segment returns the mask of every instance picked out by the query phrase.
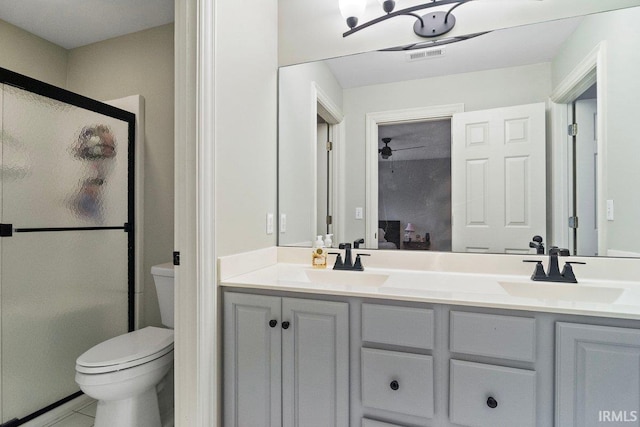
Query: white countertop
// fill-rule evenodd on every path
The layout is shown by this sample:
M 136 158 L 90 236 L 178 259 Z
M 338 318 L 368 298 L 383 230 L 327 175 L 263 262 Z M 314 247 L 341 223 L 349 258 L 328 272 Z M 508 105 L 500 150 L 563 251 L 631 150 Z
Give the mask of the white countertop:
M 579 279 L 580 283 L 576 284 L 545 282 L 533 282 L 528 275 L 497 274 L 381 268 L 366 268 L 364 272 L 339 271 L 314 269 L 305 263 L 277 262 L 277 256 L 259 265 L 253 264 L 253 271 L 245 272 L 221 262 L 221 286 L 330 295 L 335 295 L 410 301 L 534 311 L 621 318 L 640 319 L 640 282 L 634 281 L 599 279 Z M 248 261 L 234 255 L 235 266 Z

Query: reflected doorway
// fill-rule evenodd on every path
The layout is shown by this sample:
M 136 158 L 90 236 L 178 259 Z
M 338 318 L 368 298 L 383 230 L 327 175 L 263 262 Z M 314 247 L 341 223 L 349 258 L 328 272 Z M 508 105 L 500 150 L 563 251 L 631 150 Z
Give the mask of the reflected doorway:
M 451 251 L 451 118 L 441 118 L 417 122 L 403 122 L 378 126 L 379 147 L 378 152 L 378 249 L 426 250 Z
M 333 234 L 333 212 L 332 200 L 333 196 L 332 192 L 333 188 L 332 182 L 333 172 L 331 131 L 332 131 L 331 125 L 322 117 L 318 114 L 317 119 L 317 188 L 317 234 L 323 236 L 327 234 Z
M 570 175 L 569 179 L 570 185 L 569 189 L 571 214 L 569 221 L 569 240 L 572 254 L 583 256 L 598 256 L 598 215 L 597 208 L 598 204 L 597 181 L 598 174 L 597 103 L 597 85 L 594 84 L 569 105 L 569 117 L 573 117 L 574 126 L 570 127 L 570 144 L 569 165 Z

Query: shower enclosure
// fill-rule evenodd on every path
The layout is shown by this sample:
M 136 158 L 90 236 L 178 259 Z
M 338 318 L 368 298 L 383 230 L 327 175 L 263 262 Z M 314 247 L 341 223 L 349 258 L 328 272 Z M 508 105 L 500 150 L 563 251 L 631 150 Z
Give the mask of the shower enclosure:
M 0 426 L 17 426 L 81 394 L 74 380 L 76 358 L 95 344 L 133 329 L 134 312 L 133 153 L 135 116 L 131 113 L 0 68 L 0 411 Z

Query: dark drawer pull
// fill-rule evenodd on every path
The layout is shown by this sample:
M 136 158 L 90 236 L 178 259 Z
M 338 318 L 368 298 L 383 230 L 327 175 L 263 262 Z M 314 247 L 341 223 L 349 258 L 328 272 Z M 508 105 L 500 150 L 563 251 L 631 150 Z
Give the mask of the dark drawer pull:
M 399 385 L 398 381 L 394 380 L 390 383 L 390 388 L 395 391 L 399 389 Z
M 498 402 L 492 397 L 489 397 L 487 400 L 487 405 L 492 409 L 497 407 L 498 406 Z
M 276 327 L 278 322 L 276 322 L 278 321 L 274 319 L 269 321 L 269 326 L 272 328 Z
M 282 328 L 286 330 L 287 329 L 289 328 L 290 324 L 291 323 L 287 321 L 283 321 L 285 322 L 282 322 Z

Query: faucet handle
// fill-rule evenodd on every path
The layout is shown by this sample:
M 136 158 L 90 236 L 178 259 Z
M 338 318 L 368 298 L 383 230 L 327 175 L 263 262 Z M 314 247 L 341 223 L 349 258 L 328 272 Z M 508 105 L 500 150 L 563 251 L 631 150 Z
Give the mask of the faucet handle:
M 536 250 L 536 254 L 544 254 L 545 250 L 542 236 L 536 235 L 532 237 L 532 242 L 528 243 L 530 248 L 535 248 Z
M 547 277 L 541 260 L 523 260 L 523 262 L 537 263 L 535 267 L 534 272 L 531 277 L 532 280 L 537 281 L 541 281 L 546 279 Z
M 354 270 L 362 271 L 365 269 L 364 268 L 361 262 L 361 256 L 370 256 L 370 254 L 357 254 L 356 257 L 353 267 Z
M 561 273 L 561 274 L 565 280 L 565 281 L 573 283 L 578 283 L 574 273 L 571 264 L 581 264 L 583 265 L 587 263 L 583 262 L 571 261 L 573 262 L 565 262 L 565 264 Z
M 337 252 L 328 252 L 328 254 L 335 255 L 336 255 L 336 258 L 335 263 L 333 269 L 339 269 L 343 266 L 343 262 L 342 258 L 341 253 Z

